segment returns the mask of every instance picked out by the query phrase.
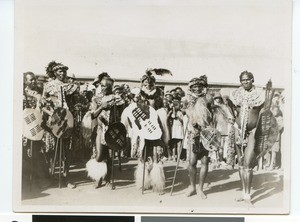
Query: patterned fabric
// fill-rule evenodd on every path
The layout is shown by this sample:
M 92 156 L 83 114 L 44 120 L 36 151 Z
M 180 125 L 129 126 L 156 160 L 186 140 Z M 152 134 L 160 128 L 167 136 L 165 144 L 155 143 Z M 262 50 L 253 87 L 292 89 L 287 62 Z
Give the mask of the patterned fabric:
M 67 109 L 69 108 L 66 99 L 66 95 L 70 95 L 73 93 L 74 93 L 78 86 L 75 84 L 65 83 L 57 79 L 55 79 L 45 84 L 44 89 L 43 96 L 47 99 L 51 99 L 51 101 L 54 107 L 52 108 L 62 107 Z
M 231 95 L 231 99 L 234 104 L 234 105 L 242 107 L 241 108 L 240 112 L 241 118 L 241 134 L 242 132 L 241 138 L 245 138 L 246 129 L 248 122 L 249 110 L 255 107 L 261 106 L 264 102 L 265 100 L 265 96 L 262 89 L 259 89 L 254 87 L 250 90 L 248 91 L 243 88 L 244 87 L 239 87 L 238 89 L 233 91 Z
M 37 91 L 31 90 L 27 88 L 25 88 L 24 92 L 26 93 L 23 96 L 23 109 L 27 108 L 31 108 L 34 109 L 39 108 L 40 104 L 38 103 L 41 101 L 39 101 L 41 97 L 41 93 Z
M 232 124 L 229 130 L 228 141 L 228 145 L 226 161 L 227 164 L 233 166 L 235 162 L 235 147 L 236 143 L 235 138 L 235 128 Z

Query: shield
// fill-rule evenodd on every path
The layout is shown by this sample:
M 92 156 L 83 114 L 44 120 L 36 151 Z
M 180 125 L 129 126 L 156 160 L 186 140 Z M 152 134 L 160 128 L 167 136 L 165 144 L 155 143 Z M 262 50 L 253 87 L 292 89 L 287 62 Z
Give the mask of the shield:
M 221 146 L 221 135 L 219 131 L 214 128 L 210 127 L 208 127 L 206 128 L 201 130 L 200 137 L 203 145 L 206 150 L 210 151 L 214 151 L 219 150 L 219 149 Z
M 116 122 L 116 123 L 111 124 L 108 128 L 105 134 L 105 140 L 109 148 L 113 149 L 114 150 L 120 150 L 125 148 L 126 146 L 126 130 L 125 126 L 121 123 L 120 122 Z
M 255 135 L 255 153 L 257 154 L 257 158 L 259 158 L 263 156 L 268 152 L 269 152 L 276 141 L 278 136 L 278 126 L 277 122 L 275 118 L 270 110 L 265 110 L 267 111 L 264 111 L 260 114 Z

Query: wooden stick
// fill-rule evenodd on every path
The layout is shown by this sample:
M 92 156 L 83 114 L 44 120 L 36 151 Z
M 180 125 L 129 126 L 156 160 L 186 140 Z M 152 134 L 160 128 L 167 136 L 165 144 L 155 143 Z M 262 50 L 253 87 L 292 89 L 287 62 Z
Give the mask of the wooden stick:
M 62 139 L 59 139 L 60 144 L 58 145 L 60 146 L 59 149 L 60 153 L 59 154 L 59 188 L 61 188 L 61 174 L 62 160 Z
M 173 179 L 172 184 L 170 195 L 171 197 L 172 195 L 174 186 L 176 177 L 179 164 L 180 160 L 180 157 L 182 152 L 183 146 L 185 139 L 186 135 L 189 122 L 188 120 L 184 133 L 184 136 L 182 140 L 182 142 L 180 148 L 180 153 L 178 155 L 177 162 L 175 170 Z
M 114 190 L 115 189 L 114 180 L 114 161 L 115 153 L 114 155 L 115 152 L 112 148 L 111 152 L 112 150 L 112 163 L 111 168 L 112 166 L 111 173 L 111 177 L 112 185 L 111 189 Z
M 56 144 L 54 158 L 53 162 L 51 168 L 52 166 L 52 170 L 51 174 L 54 175 L 55 169 L 56 160 L 57 156 L 58 146 L 59 140 L 57 137 L 56 142 Z
M 34 141 L 30 140 L 30 153 L 31 157 L 30 164 L 30 169 L 29 184 L 30 182 L 29 187 L 31 193 L 32 188 L 33 174 L 33 142 Z
M 144 186 L 145 174 L 145 170 L 146 156 L 146 145 L 144 145 L 144 151 L 143 149 L 144 154 L 143 159 L 143 171 L 142 186 L 142 196 L 144 192 Z

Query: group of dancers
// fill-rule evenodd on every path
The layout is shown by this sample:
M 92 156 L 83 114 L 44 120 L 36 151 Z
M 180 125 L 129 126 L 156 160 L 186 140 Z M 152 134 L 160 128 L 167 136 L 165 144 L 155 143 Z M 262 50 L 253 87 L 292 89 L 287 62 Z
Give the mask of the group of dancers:
M 234 156 L 237 155 L 238 169 L 242 187 L 242 197 L 235 199 L 251 205 L 251 187 L 254 167 L 259 164 L 259 160 L 270 150 L 278 137 L 278 124 L 270 109 L 274 92 L 269 82 L 265 90 L 254 86 L 254 77 L 251 72 L 245 71 L 240 74 L 239 79 L 241 86 L 233 91 L 228 99 L 229 103 L 225 104 L 221 102 L 219 94 L 212 95 L 209 91 L 207 78 L 205 75 L 193 78 L 188 82 L 188 89 L 185 93 L 179 88 L 175 93 L 165 92 L 156 85 L 155 70 L 148 69 L 141 79 L 141 86 L 133 89 L 126 89 L 114 83 L 114 79 L 107 73 L 103 72 L 97 76 L 93 83 L 96 88 L 89 107 L 85 105 L 86 112 L 82 122 L 82 129 L 87 139 L 95 145 L 90 159 L 86 164 L 87 175 L 94 180 L 97 188 L 107 184 L 113 186 L 114 175 L 113 171 L 115 153 L 120 156 L 124 148 L 129 146 L 130 155 L 139 158 L 135 173 L 136 188 L 151 189 L 159 194 L 163 194 L 165 189 L 165 177 L 163 165 L 164 156 L 178 161 L 185 147 L 190 183 L 186 196 L 192 196 L 198 193 L 203 200 L 207 198 L 203 186 L 208 172 L 210 156 L 212 152 L 218 153 L 221 160 L 226 156 L 228 165 L 234 165 Z M 46 150 L 51 146 L 53 151 L 45 157 L 50 166 L 50 172 L 54 174 L 58 160 L 59 168 L 63 167 L 62 178 L 63 184 L 73 189 L 75 185 L 69 182 L 70 149 L 71 137 L 74 124 L 74 110 L 83 109 L 82 105 L 72 105 L 72 96 L 80 91 L 80 86 L 67 77 L 68 67 L 52 60 L 45 69 L 49 79 L 41 89 L 38 85 L 35 74 L 31 72 L 24 73 L 23 142 L 26 151 L 23 155 L 36 158 L 35 162 L 42 162 L 38 160 L 41 155 L 41 143 L 46 144 Z M 196 189 L 197 161 L 201 162 L 199 177 L 199 190 Z M 31 164 L 31 168 L 40 167 L 35 163 Z M 227 149 L 223 149 L 225 142 Z

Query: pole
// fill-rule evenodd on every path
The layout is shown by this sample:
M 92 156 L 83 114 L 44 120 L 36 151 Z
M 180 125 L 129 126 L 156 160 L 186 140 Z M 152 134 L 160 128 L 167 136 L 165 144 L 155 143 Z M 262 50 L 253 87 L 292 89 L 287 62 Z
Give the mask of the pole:
M 171 197 L 172 195 L 174 186 L 176 177 L 179 164 L 180 160 L 181 153 L 183 148 L 183 146 L 185 139 L 186 135 L 189 122 L 189 121 L 188 119 L 187 124 L 184 132 L 184 136 L 180 147 L 180 153 L 178 155 L 177 162 L 175 170 L 173 179 L 172 184 L 170 195 Z
M 53 168 L 51 170 L 51 174 L 54 175 L 55 171 L 55 167 L 57 155 L 58 147 L 59 140 L 57 137 L 56 142 L 56 144 L 54 158 L 51 168 Z
M 30 193 L 32 189 L 33 173 L 33 142 L 34 141 L 30 140 L 30 153 L 31 157 L 30 164 L 30 175 L 29 179 L 30 185 L 29 184 Z
M 58 139 L 59 143 L 60 143 L 59 146 L 59 153 L 60 151 L 59 156 L 59 188 L 61 188 L 61 175 L 62 161 L 62 139 Z
M 114 155 L 115 152 L 112 148 L 111 152 L 112 150 L 112 161 L 111 165 L 112 163 L 111 167 L 112 167 L 111 171 L 111 175 L 112 185 L 111 189 L 114 190 L 115 189 L 114 180 L 114 159 L 115 153 Z
M 144 192 L 144 186 L 145 174 L 145 170 L 146 156 L 146 145 L 144 145 L 144 148 L 143 153 L 144 151 L 143 160 L 143 171 L 142 186 L 142 196 Z

